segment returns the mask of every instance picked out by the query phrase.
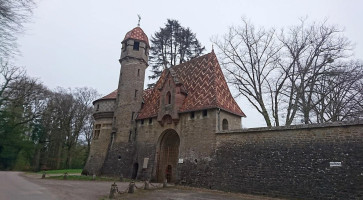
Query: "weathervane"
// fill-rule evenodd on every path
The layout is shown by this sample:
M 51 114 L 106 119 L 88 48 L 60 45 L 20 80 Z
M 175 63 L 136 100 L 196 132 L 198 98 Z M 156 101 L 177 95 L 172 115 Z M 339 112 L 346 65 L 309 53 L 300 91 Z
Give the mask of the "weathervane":
M 140 23 L 141 17 L 139 14 L 137 15 L 139 19 L 138 20 L 138 27 L 140 27 Z

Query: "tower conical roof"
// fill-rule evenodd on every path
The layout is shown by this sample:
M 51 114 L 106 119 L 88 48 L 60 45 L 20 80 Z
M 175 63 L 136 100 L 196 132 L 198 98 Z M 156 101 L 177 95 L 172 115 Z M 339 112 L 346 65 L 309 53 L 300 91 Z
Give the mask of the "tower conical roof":
M 148 47 L 149 47 L 149 43 L 147 35 L 145 34 L 143 30 L 139 27 L 135 27 L 135 28 L 128 32 L 127 33 L 125 36 L 124 40 L 121 42 L 123 42 L 129 39 L 133 39 L 145 42 Z

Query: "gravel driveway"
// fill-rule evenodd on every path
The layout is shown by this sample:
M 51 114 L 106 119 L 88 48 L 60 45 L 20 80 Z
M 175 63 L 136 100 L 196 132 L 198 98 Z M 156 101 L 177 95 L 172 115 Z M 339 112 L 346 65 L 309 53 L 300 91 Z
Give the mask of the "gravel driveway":
M 48 199 L 62 199 L 92 200 L 107 199 L 112 182 L 104 181 L 79 181 L 65 180 L 41 179 L 41 174 L 18 174 L 18 176 L 28 181 L 40 186 L 40 188 L 45 188 L 52 198 Z M 260 196 L 233 193 L 229 193 L 218 191 L 196 188 L 177 186 L 172 186 L 172 187 L 147 190 L 137 189 L 134 194 L 124 194 L 118 195 L 117 199 L 128 200 L 144 199 L 151 200 L 158 200 L 162 199 L 169 200 L 263 200 L 272 199 L 276 200 L 276 198 L 272 198 Z M 125 182 L 116 182 L 119 191 L 125 191 L 127 188 L 129 183 Z M 141 182 L 136 184 L 140 189 L 144 185 Z

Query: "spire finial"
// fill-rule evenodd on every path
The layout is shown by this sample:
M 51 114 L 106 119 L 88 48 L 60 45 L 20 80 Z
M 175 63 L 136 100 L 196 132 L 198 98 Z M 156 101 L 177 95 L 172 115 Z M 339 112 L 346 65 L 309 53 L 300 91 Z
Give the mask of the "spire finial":
M 137 17 L 138 15 L 138 27 L 140 27 L 140 23 L 141 17 L 138 13 Z
M 212 42 L 212 52 L 214 52 L 214 44 Z

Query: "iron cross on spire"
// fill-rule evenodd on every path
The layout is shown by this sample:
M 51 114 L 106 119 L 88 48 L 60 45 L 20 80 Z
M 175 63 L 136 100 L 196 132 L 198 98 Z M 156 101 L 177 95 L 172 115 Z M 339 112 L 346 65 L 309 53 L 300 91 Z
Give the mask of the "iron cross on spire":
M 138 27 L 140 27 L 140 23 L 141 17 L 138 13 L 137 17 L 138 15 Z

